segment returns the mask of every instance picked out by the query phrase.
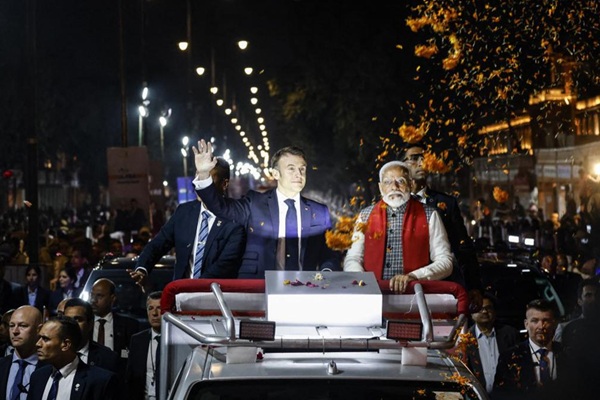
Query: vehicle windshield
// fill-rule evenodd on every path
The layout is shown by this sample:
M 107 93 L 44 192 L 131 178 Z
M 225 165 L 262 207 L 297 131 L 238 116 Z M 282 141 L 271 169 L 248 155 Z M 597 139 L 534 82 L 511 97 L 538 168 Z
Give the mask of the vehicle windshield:
M 503 267 L 499 268 L 493 265 L 483 265 L 486 267 L 482 269 L 482 280 L 485 288 L 496 296 L 497 300 L 496 309 L 498 322 L 511 325 L 519 329 L 523 329 L 523 321 L 525 313 L 525 306 L 531 300 L 540 298 L 553 302 L 558 309 L 561 316 L 565 313 L 564 307 L 555 290 L 547 278 L 546 278 L 533 267 L 531 269 Z
M 462 399 L 480 399 L 469 384 L 461 384 L 457 382 L 441 382 L 399 381 L 363 379 L 348 380 L 306 379 L 296 379 L 292 380 L 280 379 L 260 380 L 198 382 L 193 385 L 187 398 L 189 400 L 236 400 L 240 399 L 275 400 L 389 400 L 445 399 L 449 400 Z

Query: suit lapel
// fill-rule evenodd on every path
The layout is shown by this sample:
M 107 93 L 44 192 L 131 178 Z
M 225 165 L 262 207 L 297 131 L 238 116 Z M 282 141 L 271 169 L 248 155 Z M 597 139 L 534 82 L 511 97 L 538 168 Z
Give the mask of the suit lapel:
M 196 236 L 196 232 L 198 223 L 199 215 L 200 217 L 201 203 L 198 201 L 194 201 L 187 218 L 189 218 L 189 222 L 184 224 L 186 230 L 184 238 L 185 237 L 193 239 L 189 244 L 190 252 L 193 247 L 196 240 L 197 240 Z
M 85 391 L 85 387 L 87 379 L 88 371 L 88 367 L 80 361 L 74 376 L 73 384 L 71 390 L 71 395 L 70 400 L 84 400 L 83 395 Z
M 276 191 L 272 190 L 269 194 L 267 201 L 267 205 L 271 219 L 272 227 L 273 227 L 272 232 L 272 238 L 277 239 L 279 232 L 279 209 Z
M 203 260 L 203 267 L 205 264 L 206 256 L 215 239 L 220 236 L 220 232 L 224 226 L 224 220 L 221 219 L 217 217 L 209 231 L 205 246 Z

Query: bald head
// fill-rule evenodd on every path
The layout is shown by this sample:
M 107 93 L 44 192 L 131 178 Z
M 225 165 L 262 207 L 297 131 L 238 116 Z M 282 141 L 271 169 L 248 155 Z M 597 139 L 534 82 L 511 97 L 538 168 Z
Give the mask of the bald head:
M 90 300 L 95 316 L 104 317 L 111 312 L 113 306 L 116 300 L 116 288 L 114 284 L 111 280 L 105 278 L 101 278 L 94 283 L 92 287 Z
M 35 307 L 27 305 L 17 308 L 12 314 L 9 325 L 10 339 L 12 345 L 18 353 L 21 358 L 26 358 L 32 355 L 36 350 L 36 343 L 38 339 L 38 333 L 43 321 L 41 312 Z

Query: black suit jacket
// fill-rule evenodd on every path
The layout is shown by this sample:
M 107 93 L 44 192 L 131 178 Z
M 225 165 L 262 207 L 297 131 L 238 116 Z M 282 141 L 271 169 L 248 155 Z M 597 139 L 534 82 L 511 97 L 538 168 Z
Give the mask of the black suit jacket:
M 127 366 L 126 381 L 129 392 L 129 398 L 132 400 L 144 400 L 146 380 L 146 367 L 149 345 L 151 338 L 151 329 L 147 329 L 132 336 L 131 340 L 129 356 Z M 160 346 L 157 351 L 156 360 L 156 393 L 159 393 L 158 381 L 160 368 Z
M 161 257 L 175 247 L 176 260 L 173 280 L 187 278 L 187 272 L 189 268 L 189 263 L 196 240 L 196 231 L 202 204 L 198 201 L 191 201 L 178 206 L 175 212 L 154 238 L 146 244 L 136 263 L 136 267 L 143 267 L 150 273 L 155 264 L 159 261 Z M 229 220 L 217 217 L 210 230 L 205 246 L 202 267 L 201 278 L 237 278 L 246 239 L 244 227 L 240 224 Z
M 131 337 L 140 330 L 139 322 L 135 319 L 124 315 L 118 314 L 113 312 L 113 329 L 114 351 L 120 358 L 125 359 L 124 355 L 129 348 Z
M 455 197 L 426 187 L 425 194 L 426 204 L 436 208 L 441 216 L 451 247 L 451 249 L 457 260 L 459 268 L 454 268 L 451 276 L 445 279 L 455 282 L 463 284 L 467 290 L 477 289 L 483 291 L 478 262 L 474 246 L 473 241 L 469 236 L 457 201 Z
M 0 400 L 5 395 L 7 390 L 7 386 L 12 386 L 12 382 L 8 385 L 8 381 L 11 365 L 12 365 L 13 355 L 8 355 L 10 356 L 5 356 L 0 358 Z M 40 368 L 45 365 L 43 362 L 39 361 L 36 366 L 36 370 Z
M 101 345 L 94 341 L 89 340 L 89 345 L 88 360 L 87 365 L 99 367 L 115 373 L 119 373 L 118 367 L 119 365 L 119 356 L 109 348 L 105 346 Z
M 59 286 L 55 290 L 50 293 L 49 307 L 49 311 L 51 316 L 56 316 L 57 312 L 57 308 L 60 302 L 64 299 L 64 295 L 62 290 Z M 80 291 L 81 293 L 81 288 L 75 288 L 73 290 L 71 298 L 79 297 Z
M 525 399 L 543 397 L 540 393 L 547 393 L 548 389 L 552 387 L 550 384 L 547 388 L 540 388 L 537 384 L 535 372 L 535 367 L 531 355 L 531 351 L 528 339 L 500 354 L 497 367 L 494 385 L 493 396 L 494 399 Z M 561 354 L 562 348 L 559 342 L 553 342 L 552 349 L 555 359 L 554 358 L 557 377 L 561 376 L 561 367 L 563 354 Z
M 43 314 L 44 308 L 49 309 L 50 305 L 50 294 L 51 292 L 47 289 L 42 287 L 38 287 L 34 306 L 39 309 Z M 29 301 L 28 288 L 25 284 L 15 290 L 15 308 L 23 305 L 29 305 Z
M 275 189 L 262 193 L 251 190 L 240 200 L 220 197 L 213 183 L 206 188 L 196 191 L 208 209 L 220 217 L 235 221 L 244 225 L 247 233 L 247 241 L 238 277 L 246 279 L 264 279 L 265 270 L 277 270 L 276 256 L 279 228 L 279 208 Z M 326 269 L 340 270 L 340 254 L 329 249 L 325 241 L 325 232 L 331 228 L 331 218 L 327 206 L 301 196 L 300 200 L 301 228 L 302 233 L 300 258 L 304 271 L 311 271 Z
M 4 279 L 0 280 L 0 314 L 3 314 L 10 309 L 14 308 L 14 302 L 13 295 L 14 289 L 10 282 Z
M 519 342 L 519 334 L 517 330 L 511 326 L 507 325 L 498 324 L 494 327 L 496 336 L 496 341 L 498 348 L 498 353 L 500 354 L 513 347 Z M 486 382 L 478 346 L 476 342 L 467 346 L 466 353 L 466 364 L 482 384 L 485 387 Z M 469 328 L 469 331 L 476 341 L 476 335 L 475 324 Z
M 120 389 L 117 383 L 117 376 L 113 373 L 98 367 L 86 365 L 80 359 L 75 375 L 71 391 L 71 395 L 69 400 L 109 400 L 122 398 L 118 394 Z M 36 370 L 31 377 L 31 383 L 28 395 L 26 400 L 46 400 L 42 398 L 46 384 L 53 370 L 50 364 Z

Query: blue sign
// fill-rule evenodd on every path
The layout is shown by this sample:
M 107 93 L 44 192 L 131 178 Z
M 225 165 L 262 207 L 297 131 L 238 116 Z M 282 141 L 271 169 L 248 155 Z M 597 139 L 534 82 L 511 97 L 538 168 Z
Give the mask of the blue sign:
M 193 178 L 189 177 L 178 177 L 177 180 L 178 202 L 180 204 L 187 202 L 192 201 L 197 199 L 195 194 L 194 187 L 192 182 Z

